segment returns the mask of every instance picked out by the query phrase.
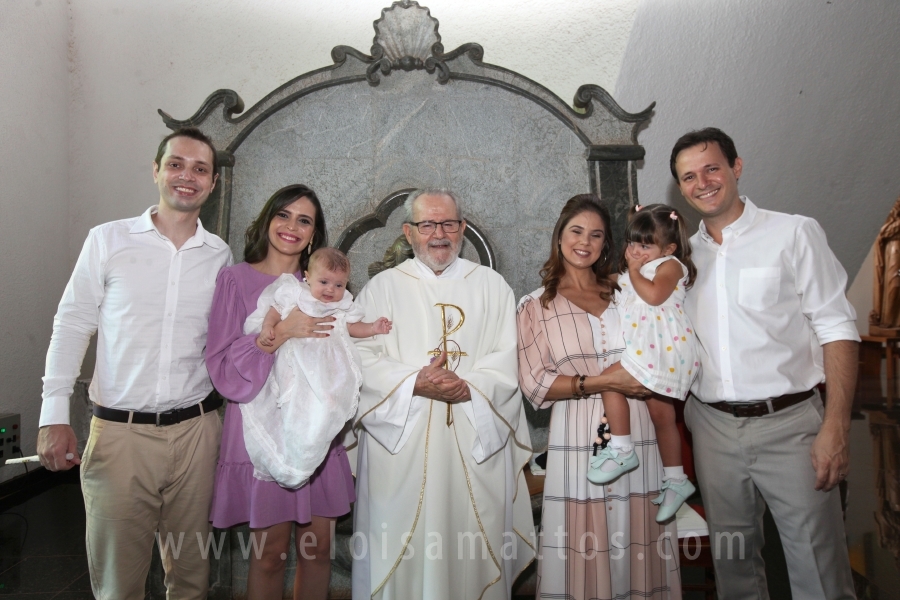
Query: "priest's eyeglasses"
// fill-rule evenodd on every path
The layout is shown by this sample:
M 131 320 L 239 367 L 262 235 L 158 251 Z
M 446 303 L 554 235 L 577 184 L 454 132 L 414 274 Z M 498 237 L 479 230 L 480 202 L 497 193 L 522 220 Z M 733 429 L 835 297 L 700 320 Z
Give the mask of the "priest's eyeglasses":
M 415 226 L 420 234 L 425 235 L 432 235 L 440 225 L 444 233 L 454 233 L 458 232 L 463 221 L 461 220 L 447 220 L 439 222 L 430 221 L 410 222 L 410 224 Z

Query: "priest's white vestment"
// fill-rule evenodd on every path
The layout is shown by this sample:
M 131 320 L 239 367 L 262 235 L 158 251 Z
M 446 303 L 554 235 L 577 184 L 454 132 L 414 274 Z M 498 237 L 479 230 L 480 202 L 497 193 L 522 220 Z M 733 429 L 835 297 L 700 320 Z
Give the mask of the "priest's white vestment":
M 502 277 L 492 269 L 458 258 L 439 277 L 415 258 L 377 275 L 362 289 L 357 302 L 366 310 L 366 320 L 384 316 L 394 321 L 391 333 L 357 341 L 363 367 L 363 384 L 355 427 L 359 437 L 353 552 L 353 599 L 508 599 L 511 584 L 535 557 L 535 541 L 530 500 L 522 469 L 532 454 L 522 398 L 518 389 L 515 308 L 513 293 Z M 446 346 L 449 368 L 469 384 L 472 401 L 452 404 L 412 395 L 416 375 Z

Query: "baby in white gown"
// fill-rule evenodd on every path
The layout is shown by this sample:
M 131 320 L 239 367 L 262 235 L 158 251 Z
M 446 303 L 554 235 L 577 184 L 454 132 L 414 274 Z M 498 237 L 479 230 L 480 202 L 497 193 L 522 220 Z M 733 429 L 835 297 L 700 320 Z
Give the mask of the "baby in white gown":
M 259 332 L 260 345 L 271 346 L 275 337 L 275 326 L 295 308 L 312 317 L 334 317 L 333 328 L 327 338 L 290 338 L 276 352 L 275 363 L 264 386 L 255 399 L 241 405 L 245 443 L 257 479 L 276 482 L 284 488 L 298 488 L 304 485 L 324 459 L 334 438 L 356 411 L 362 380 L 359 355 L 350 337 L 362 338 L 390 332 L 392 323 L 383 317 L 372 323 L 363 323 L 364 311 L 356 305 L 346 287 L 350 272 L 349 259 L 334 248 L 320 248 L 310 257 L 306 280 L 302 283 L 292 274 L 284 274 L 263 290 L 255 310 L 245 321 L 244 334 Z

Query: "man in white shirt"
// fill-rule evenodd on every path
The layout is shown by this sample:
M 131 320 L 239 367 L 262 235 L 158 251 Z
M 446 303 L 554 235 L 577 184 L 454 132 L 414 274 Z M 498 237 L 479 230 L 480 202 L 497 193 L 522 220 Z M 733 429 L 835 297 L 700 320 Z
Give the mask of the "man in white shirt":
M 391 333 L 360 341 L 357 345 L 362 359 L 363 382 L 356 424 L 359 434 L 352 597 L 360 599 L 508 599 L 514 579 L 534 559 L 534 535 L 529 496 L 522 469 L 532 454 L 523 403 L 518 389 L 515 305 L 512 291 L 499 273 L 459 257 L 465 226 L 456 197 L 446 190 L 422 190 L 409 194 L 403 230 L 416 256 L 375 276 L 361 292 L 358 301 L 365 309 L 367 319 L 383 315 L 395 323 Z
M 222 401 L 214 392 L 203 360 L 208 320 L 218 270 L 232 262 L 230 250 L 220 238 L 204 230 L 198 218 L 201 207 L 215 187 L 219 172 L 212 142 L 198 129 L 188 128 L 171 133 L 161 143 L 153 165 L 153 178 L 159 189 L 159 202 L 139 217 L 103 224 L 90 231 L 56 313 L 46 364 L 38 446 L 41 462 L 49 471 L 67 470 L 79 464 L 87 518 L 86 540 L 92 588 L 97 599 L 143 599 L 153 543 L 158 532 L 169 598 L 207 598 L 209 563 L 202 555 L 209 532 L 208 516 L 222 425 L 216 412 Z M 69 398 L 91 336 L 98 332 L 96 365 L 90 389 L 94 415 L 84 457 L 78 456 L 76 435 L 69 423 Z
M 670 158 L 671 171 L 685 199 L 703 217 L 699 232 L 690 239 L 699 275 L 684 304 L 702 345 L 702 368 L 685 409 L 685 420 L 692 433 L 697 473 L 711 534 L 719 598 L 768 598 L 764 564 L 760 552 L 763 545 L 762 516 L 768 503 L 782 540 L 794 599 L 855 598 L 837 484 L 846 477 L 849 465 L 848 436 L 857 365 L 858 339 L 854 311 L 845 297 L 847 275 L 828 246 L 823 229 L 811 218 L 763 210 L 738 193 L 737 183 L 743 166 L 730 137 L 715 127 L 688 133 L 676 142 Z M 827 382 L 825 407 L 816 385 Z

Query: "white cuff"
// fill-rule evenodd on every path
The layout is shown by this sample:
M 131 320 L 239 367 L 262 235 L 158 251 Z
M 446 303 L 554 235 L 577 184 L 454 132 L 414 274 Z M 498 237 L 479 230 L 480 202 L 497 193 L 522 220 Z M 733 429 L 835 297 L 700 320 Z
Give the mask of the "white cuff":
M 43 399 L 39 421 L 39 427 L 61 424 L 66 425 L 70 425 L 70 405 L 68 397 L 51 397 Z
M 481 463 L 502 448 L 507 441 L 498 430 L 494 415 L 488 400 L 485 398 L 470 385 L 468 385 L 472 401 L 461 403 L 462 408 L 472 426 L 476 431 L 476 438 L 471 451 L 476 463 Z
M 815 332 L 820 345 L 824 345 L 831 342 L 844 340 L 849 341 L 854 341 L 859 342 L 860 338 L 855 321 L 847 321 Z
M 365 420 L 365 430 L 392 454 L 398 454 L 409 438 L 421 412 L 423 405 L 422 399 L 412 394 L 417 376 L 413 374 Z

